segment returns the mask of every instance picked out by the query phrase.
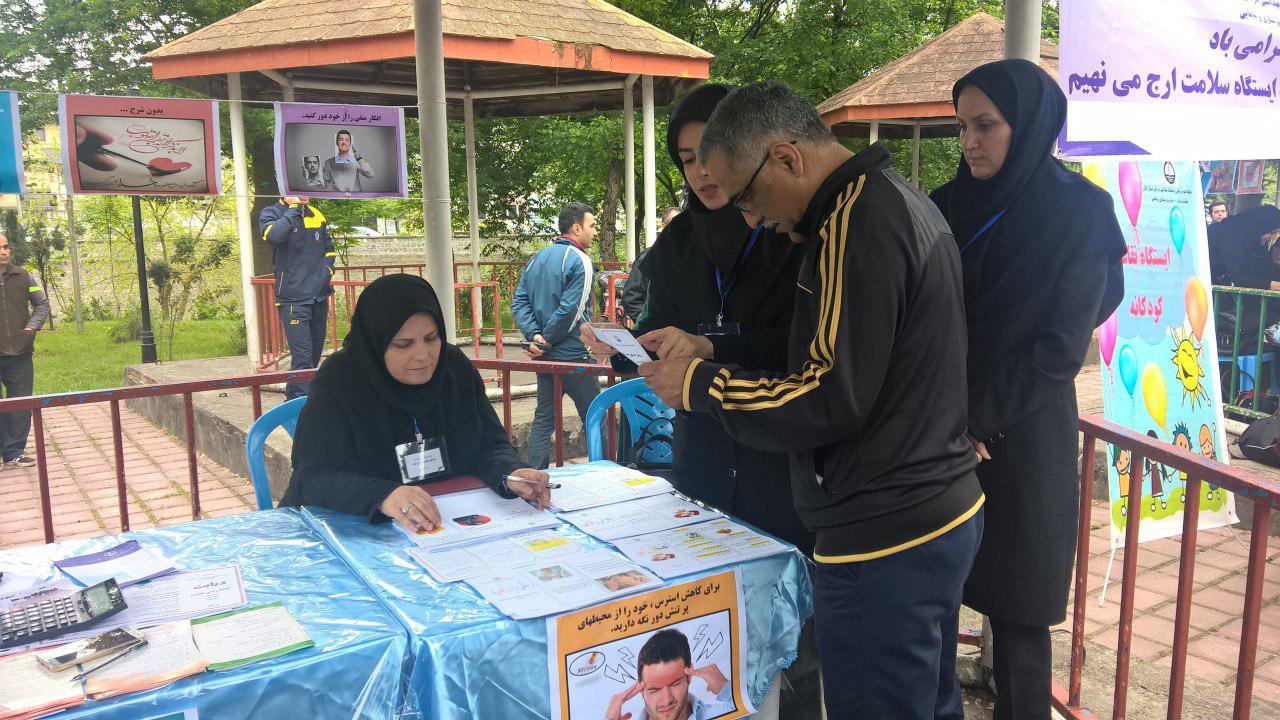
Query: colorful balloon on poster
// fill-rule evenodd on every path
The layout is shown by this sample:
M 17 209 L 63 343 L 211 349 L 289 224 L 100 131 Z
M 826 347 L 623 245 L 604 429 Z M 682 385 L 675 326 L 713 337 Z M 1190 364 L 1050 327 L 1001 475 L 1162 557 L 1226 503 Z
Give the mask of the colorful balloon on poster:
M 1097 334 L 1100 353 L 1105 366 L 1110 367 L 1113 359 L 1118 330 L 1118 315 L 1114 313 L 1097 329 Z
M 1207 294 L 1203 285 L 1198 278 L 1192 277 L 1187 282 L 1185 292 L 1185 299 L 1187 315 L 1191 325 L 1191 329 L 1197 340 L 1203 340 L 1203 333 L 1207 317 L 1208 307 L 1208 301 Z
M 1164 377 L 1155 363 L 1148 363 L 1142 373 L 1142 393 L 1145 406 L 1152 419 L 1162 428 L 1166 428 L 1167 410 L 1167 391 Z
M 1137 359 L 1136 354 L 1131 346 L 1125 345 L 1120 351 L 1117 369 L 1121 379 L 1122 384 L 1128 393 L 1132 396 L 1136 388 L 1138 376 Z
M 1101 164 L 1095 161 L 1091 161 L 1083 163 L 1083 176 L 1099 187 L 1105 190 L 1107 189 L 1106 181 Z
M 1136 232 L 1141 207 L 1143 194 L 1141 173 L 1137 162 L 1123 162 L 1119 164 L 1118 174 L 1119 188 L 1122 202 L 1131 224 Z
M 1186 238 L 1186 226 L 1181 207 L 1175 206 L 1170 211 L 1169 227 L 1171 239 L 1179 254 L 1182 253 Z

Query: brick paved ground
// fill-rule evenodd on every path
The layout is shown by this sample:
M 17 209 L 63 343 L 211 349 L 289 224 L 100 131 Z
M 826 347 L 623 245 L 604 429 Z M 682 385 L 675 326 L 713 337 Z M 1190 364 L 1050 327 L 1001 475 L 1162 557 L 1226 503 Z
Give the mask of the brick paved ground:
M 121 529 L 108 403 L 50 409 L 44 412 L 54 529 L 58 540 L 117 532 Z M 185 445 L 123 406 L 121 410 L 130 527 L 134 530 L 192 520 Z M 37 469 L 6 467 L 0 470 L 0 549 L 43 542 Z M 253 491 L 248 480 L 198 454 L 202 518 L 240 513 L 253 508 Z M 27 452 L 34 457 L 34 431 Z

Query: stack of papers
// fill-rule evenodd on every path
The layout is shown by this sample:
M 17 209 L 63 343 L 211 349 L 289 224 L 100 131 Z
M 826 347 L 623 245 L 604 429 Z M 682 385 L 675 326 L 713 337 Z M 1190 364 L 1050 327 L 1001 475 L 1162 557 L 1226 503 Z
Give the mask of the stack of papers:
M 394 524 L 418 547 L 436 549 L 471 544 L 479 541 L 558 525 L 560 521 L 553 515 L 539 510 L 520 499 L 503 499 L 487 488 L 438 495 L 434 498 L 442 520 L 442 525 L 433 531 L 413 533 L 398 523 Z
M 135 540 L 131 540 L 99 552 L 81 556 L 64 558 L 53 563 L 64 573 L 83 586 L 91 586 L 112 578 L 122 587 L 177 571 L 173 563 L 152 548 L 145 547 Z
M 656 577 L 611 550 L 601 548 L 540 563 L 505 569 L 468 579 L 469 584 L 502 612 L 514 619 L 534 618 L 572 610 L 661 585 Z
M 494 540 L 484 541 L 464 547 L 433 550 L 416 546 L 408 552 L 437 582 L 452 582 L 491 573 L 499 569 L 533 564 L 549 558 L 575 554 L 584 550 L 580 544 L 553 531 L 539 531 Z
M 191 621 L 181 620 L 156 626 L 143 632 L 149 642 L 144 646 L 132 651 L 86 678 L 85 692 L 96 700 L 123 694 L 153 689 L 204 671 L 209 665 L 193 642 Z
M 700 524 L 617 540 L 615 544 L 626 556 L 665 579 L 756 558 L 788 552 L 789 546 L 724 518 Z
M 551 505 L 559 511 L 573 511 L 650 496 L 670 493 L 675 490 L 666 480 L 606 461 L 597 461 L 582 464 L 555 468 L 548 471 L 552 481 L 560 484 L 561 488 L 551 491 Z
M 196 645 L 211 671 L 224 670 L 314 647 L 315 643 L 281 603 L 276 602 L 235 610 L 191 621 L 192 634 Z
M 79 681 L 70 679 L 77 673 L 71 672 L 54 673 L 41 666 L 31 652 L 0 658 L 0 720 L 24 720 L 41 716 L 85 703 L 85 696 Z
M 666 494 L 647 497 L 571 512 L 563 513 L 561 517 L 586 533 L 604 541 L 609 542 L 622 538 L 661 531 L 723 517 L 722 512 L 702 506 L 675 494 Z

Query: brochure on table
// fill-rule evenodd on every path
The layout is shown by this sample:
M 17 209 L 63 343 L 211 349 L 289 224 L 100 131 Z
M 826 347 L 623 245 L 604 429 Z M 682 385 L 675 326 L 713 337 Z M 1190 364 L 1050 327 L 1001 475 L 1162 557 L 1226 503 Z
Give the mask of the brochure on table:
M 560 521 L 549 513 L 538 510 L 523 500 L 502 498 L 487 488 L 438 495 L 434 498 L 442 520 L 442 525 L 433 531 L 413 533 L 396 522 L 397 527 L 417 546 L 431 549 L 458 546 L 521 532 L 556 526 Z
M 665 579 L 748 560 L 788 552 L 789 546 L 724 518 L 698 524 L 613 541 L 617 548 L 634 561 Z
M 54 565 L 82 586 L 88 587 L 113 578 L 122 588 L 150 579 L 175 572 L 176 568 L 170 560 L 152 548 L 145 547 L 135 539 L 98 552 L 54 561 Z
M 72 672 L 55 673 L 46 669 L 38 663 L 33 653 L 24 653 L 0 658 L 0 720 L 37 717 L 82 704 L 86 700 L 80 682 L 72 679 L 76 673 Z
M 572 512 L 563 513 L 561 517 L 588 534 L 605 541 L 614 541 L 621 538 L 661 531 L 723 517 L 721 512 L 698 504 L 675 494 L 666 494 L 635 499 Z
M 85 692 L 96 700 L 128 693 L 149 690 L 204 671 L 209 664 L 195 644 L 193 638 L 191 620 L 178 620 L 142 631 L 148 640 L 146 645 L 131 652 L 90 675 L 86 680 Z
M 674 488 L 666 480 L 606 461 L 587 462 L 548 470 L 553 483 L 559 483 L 561 487 L 552 491 L 551 505 L 558 511 L 575 511 L 628 500 L 674 492 Z
M 213 671 L 229 669 L 313 647 L 314 643 L 281 603 L 275 602 L 262 605 L 234 610 L 191 621 L 192 632 L 195 643 L 208 663 L 208 669 Z
M 548 559 L 584 552 L 583 546 L 553 530 L 543 530 L 493 540 L 483 541 L 463 547 L 432 550 L 420 547 L 411 548 L 409 553 L 438 582 L 452 582 L 491 573 L 501 569 L 529 565 Z
M 466 581 L 487 600 L 512 619 L 527 619 L 565 612 L 660 585 L 660 580 L 611 549 L 597 549 L 518 567 L 499 569 L 491 573 L 470 578 Z

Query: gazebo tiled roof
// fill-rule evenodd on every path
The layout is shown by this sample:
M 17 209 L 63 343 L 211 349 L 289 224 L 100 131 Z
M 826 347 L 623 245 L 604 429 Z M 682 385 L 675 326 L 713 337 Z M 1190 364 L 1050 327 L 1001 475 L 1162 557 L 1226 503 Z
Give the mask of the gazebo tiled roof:
M 1002 21 L 984 12 L 978 12 L 938 36 L 822 102 L 817 108 L 824 119 L 840 136 L 865 136 L 871 119 L 880 120 L 880 137 L 910 137 L 915 121 L 925 121 L 924 137 L 955 135 L 951 92 L 953 84 L 975 67 L 1003 58 L 1004 27 Z M 1059 54 L 1057 45 L 1047 40 L 1042 40 L 1040 66 L 1053 77 L 1057 78 Z
M 547 94 L 545 89 L 618 80 L 628 75 L 654 76 L 656 100 L 663 105 L 709 75 L 711 54 L 601 0 L 442 0 L 441 9 L 445 38 L 446 84 L 455 99 L 467 86 L 477 93 L 476 109 L 479 116 L 509 116 L 614 109 L 622 102 L 620 93 L 583 93 Z M 214 96 L 225 97 L 225 73 L 242 72 L 246 100 L 280 100 L 282 79 L 296 80 L 297 101 L 403 103 L 414 86 L 413 1 L 405 0 L 266 0 L 147 53 L 155 77 Z M 516 99 L 495 97 L 495 93 L 537 87 L 543 92 Z

